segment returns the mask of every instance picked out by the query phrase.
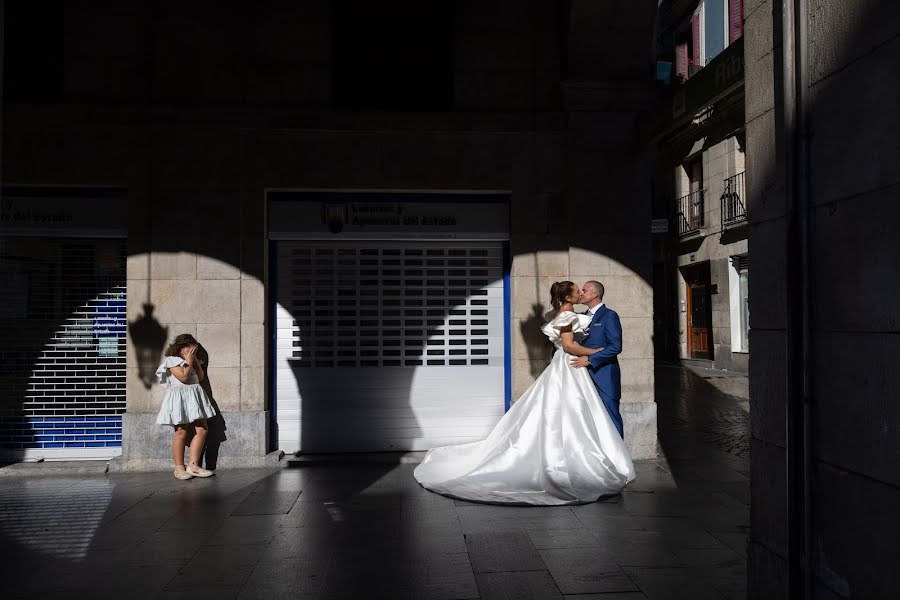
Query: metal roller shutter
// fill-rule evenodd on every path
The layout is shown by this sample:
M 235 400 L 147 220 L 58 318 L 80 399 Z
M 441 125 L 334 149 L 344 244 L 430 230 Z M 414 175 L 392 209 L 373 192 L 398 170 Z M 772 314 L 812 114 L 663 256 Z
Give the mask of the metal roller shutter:
M 121 454 L 122 414 L 125 410 L 125 241 L 120 239 L 94 239 L 23 237 L 0 238 L 0 373 L 2 377 L 0 413 L 0 453 L 17 458 L 72 459 L 107 458 Z
M 286 452 L 420 450 L 439 445 L 461 443 L 483 439 L 505 411 L 504 253 L 502 243 L 438 242 L 342 242 L 279 242 L 277 246 L 276 317 L 276 413 L 279 448 Z

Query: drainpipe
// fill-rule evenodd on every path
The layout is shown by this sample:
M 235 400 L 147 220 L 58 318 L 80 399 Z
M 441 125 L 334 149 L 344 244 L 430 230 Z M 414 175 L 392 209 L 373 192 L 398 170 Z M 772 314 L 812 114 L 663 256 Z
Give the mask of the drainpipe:
M 809 233 L 809 182 L 808 111 L 809 104 L 808 41 L 808 0 L 782 0 L 783 132 L 783 155 L 786 201 L 786 270 L 788 299 L 786 321 L 787 367 L 786 378 L 787 401 L 786 420 L 786 491 L 788 563 L 787 597 L 811 599 L 813 590 L 812 479 L 811 350 L 811 287 Z

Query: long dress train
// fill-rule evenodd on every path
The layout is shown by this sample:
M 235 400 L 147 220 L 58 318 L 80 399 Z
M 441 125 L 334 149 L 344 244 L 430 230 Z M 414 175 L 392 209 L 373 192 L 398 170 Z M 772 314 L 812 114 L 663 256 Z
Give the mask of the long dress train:
M 426 489 L 461 499 L 491 503 L 541 505 L 577 504 L 594 501 L 602 496 L 619 493 L 635 476 L 632 460 L 587 371 L 571 367 L 568 363 L 570 357 L 561 349 L 560 328 L 571 325 L 577 339 L 582 338 L 591 318 L 572 312 L 562 312 L 541 328 L 557 348 L 549 365 L 501 419 L 484 441 L 430 449 L 413 474 Z

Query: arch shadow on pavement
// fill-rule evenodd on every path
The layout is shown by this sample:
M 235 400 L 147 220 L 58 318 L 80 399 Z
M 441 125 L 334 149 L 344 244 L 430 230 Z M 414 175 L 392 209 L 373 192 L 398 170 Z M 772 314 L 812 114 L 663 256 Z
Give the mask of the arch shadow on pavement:
M 138 597 L 172 597 L 201 591 L 226 597 L 507 598 L 527 589 L 538 597 L 561 598 L 565 595 L 615 593 L 627 598 L 744 598 L 746 583 L 746 550 L 749 510 L 748 417 L 741 393 L 728 394 L 715 373 L 700 373 L 674 364 L 657 367 L 661 452 L 659 460 L 637 462 L 638 477 L 623 494 L 587 505 L 556 507 L 497 507 L 449 499 L 422 489 L 411 476 L 417 453 L 399 455 L 384 463 L 365 457 L 292 461 L 282 470 L 230 469 L 209 480 L 176 481 L 168 474 L 5 476 L 2 489 L 2 560 L 18 574 L 4 585 L 13 596 L 114 595 L 126 585 Z M 732 391 L 741 389 L 740 377 L 728 382 Z M 78 520 L 66 514 L 77 509 Z

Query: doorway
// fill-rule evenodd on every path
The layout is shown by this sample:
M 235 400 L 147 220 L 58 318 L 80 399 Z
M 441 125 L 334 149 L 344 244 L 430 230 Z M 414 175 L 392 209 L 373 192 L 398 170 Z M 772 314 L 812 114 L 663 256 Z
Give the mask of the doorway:
M 713 356 L 711 301 L 711 282 L 709 262 L 697 266 L 683 269 L 686 286 L 687 310 L 687 345 L 689 358 L 712 360 Z

